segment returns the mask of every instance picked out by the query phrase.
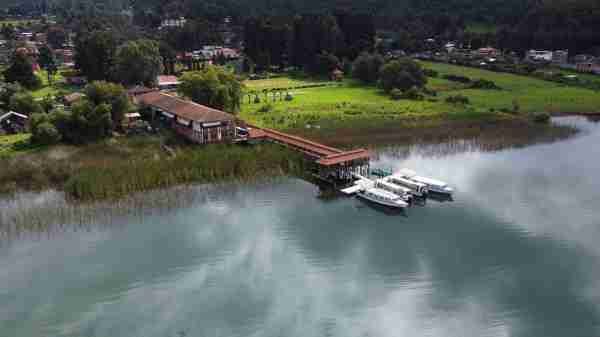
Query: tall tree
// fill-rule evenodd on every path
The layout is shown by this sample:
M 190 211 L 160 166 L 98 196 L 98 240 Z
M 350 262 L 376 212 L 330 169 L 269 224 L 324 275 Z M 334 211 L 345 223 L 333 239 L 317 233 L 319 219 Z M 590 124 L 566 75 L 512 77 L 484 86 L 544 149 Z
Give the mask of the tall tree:
M 399 89 L 405 91 L 413 87 L 421 88 L 426 84 L 427 79 L 423 72 L 421 65 L 410 59 L 407 58 L 403 59 L 390 61 L 381 68 L 380 75 L 380 79 L 381 85 L 386 92 L 389 92 L 394 89 Z
M 67 35 L 68 35 L 64 28 L 59 26 L 53 26 L 48 29 L 47 34 L 47 42 L 54 48 L 59 48 L 65 43 L 67 39 Z
M 4 72 L 4 76 L 7 82 L 17 82 L 23 86 L 28 88 L 33 89 L 37 87 L 41 84 L 39 78 L 35 74 L 33 70 L 33 65 L 30 59 L 24 50 L 18 49 L 15 53 L 13 57 L 12 61 L 9 67 Z
M 221 67 L 215 66 L 208 66 L 205 70 L 196 72 L 189 72 L 184 74 L 181 78 L 181 83 L 177 90 L 183 95 L 188 97 L 197 103 L 211 107 L 233 113 L 239 111 L 243 86 L 242 82 L 231 72 Z
M 106 104 L 110 107 L 111 120 L 113 129 L 119 128 L 125 115 L 131 108 L 131 106 L 125 90 L 121 85 L 113 83 L 100 81 L 95 81 L 87 85 L 85 91 L 87 99 L 95 106 Z
M 125 85 L 132 85 L 143 84 L 149 86 L 154 86 L 158 75 L 162 72 L 163 65 L 158 43 L 152 40 L 142 39 L 140 40 L 130 41 L 119 47 L 117 50 L 115 58 L 115 69 L 114 78 Z
M 47 72 L 48 83 L 52 86 L 52 76 L 57 72 L 58 68 L 54 54 L 52 50 L 46 45 L 40 48 L 40 53 L 38 58 L 38 62 L 41 68 Z
M 76 39 L 75 48 L 75 63 L 77 68 L 81 70 L 82 74 L 87 77 L 89 81 L 98 80 L 106 80 L 110 78 L 111 72 L 114 62 L 114 58 L 116 51 L 118 42 L 114 33 L 109 31 L 92 31 L 94 32 L 84 34 Z

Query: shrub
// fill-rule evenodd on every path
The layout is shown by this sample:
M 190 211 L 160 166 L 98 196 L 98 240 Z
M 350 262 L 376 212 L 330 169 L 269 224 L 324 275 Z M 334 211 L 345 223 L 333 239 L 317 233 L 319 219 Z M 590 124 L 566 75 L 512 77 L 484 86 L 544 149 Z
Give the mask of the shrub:
M 273 104 L 269 103 L 267 103 L 258 109 L 259 112 L 266 113 L 272 111 L 274 107 Z
M 384 63 L 384 60 L 382 56 L 377 54 L 362 53 L 364 54 L 359 55 L 352 65 L 352 76 L 357 79 L 363 82 L 368 83 L 374 83 L 378 80 L 381 68 Z
M 443 78 L 450 81 L 462 83 L 467 84 L 471 83 L 471 79 L 467 77 L 458 75 L 447 74 L 449 75 L 444 75 Z
M 471 88 L 477 89 L 496 90 L 500 89 L 500 87 L 495 84 L 495 82 L 488 80 L 482 79 L 478 79 L 471 83 Z
M 57 143 L 61 140 L 61 136 L 55 126 L 49 122 L 43 122 L 37 126 L 35 135 L 33 135 L 32 141 L 38 144 L 48 145 Z
M 537 123 L 548 123 L 550 120 L 550 116 L 548 113 L 544 112 L 537 112 L 532 114 L 532 120 Z
M 395 88 L 390 91 L 390 97 L 394 100 L 399 100 L 403 98 L 403 94 L 402 90 Z
M 380 83 L 385 92 L 389 92 L 396 88 L 403 90 L 408 90 L 413 87 L 422 88 L 427 83 L 427 79 L 424 74 L 420 64 L 410 59 L 407 58 L 396 60 L 386 63 L 381 69 L 380 74 Z
M 439 77 L 439 73 L 436 71 L 432 69 L 425 68 L 424 70 L 423 68 L 423 74 L 424 72 L 425 76 L 435 78 Z
M 408 90 L 404 92 L 404 97 L 405 99 L 418 100 L 422 100 L 424 99 L 424 95 L 420 92 L 418 88 L 414 87 L 413 87 Z
M 446 98 L 445 102 L 452 104 L 458 104 L 465 105 L 470 104 L 470 101 L 468 97 L 461 95 L 454 95 Z

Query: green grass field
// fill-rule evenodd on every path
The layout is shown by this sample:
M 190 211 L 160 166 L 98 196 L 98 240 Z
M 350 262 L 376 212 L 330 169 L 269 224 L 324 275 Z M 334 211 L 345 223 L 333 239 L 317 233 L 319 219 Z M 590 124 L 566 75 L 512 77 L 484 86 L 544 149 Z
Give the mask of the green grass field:
M 14 135 L 0 135 L 0 158 L 5 158 L 16 154 L 23 153 L 33 150 L 35 147 L 31 145 L 29 141 L 32 135 L 29 134 L 18 134 Z
M 40 22 L 40 20 L 34 19 L 30 20 L 20 19 L 7 19 L 5 20 L 0 20 L 0 26 L 7 24 L 9 24 L 15 26 L 26 26 L 36 24 Z
M 41 70 L 35 74 L 42 80 L 42 85 L 39 89 L 32 91 L 33 98 L 39 99 L 43 98 L 49 95 L 54 97 L 61 92 L 70 93 L 77 91 L 80 88 L 66 84 L 65 80 L 60 70 L 53 77 L 53 82 L 51 86 L 48 82 L 48 78 L 45 70 Z
M 377 88 L 362 85 L 350 80 L 346 81 L 341 86 L 332 86 L 291 90 L 294 97 L 292 102 L 280 101 L 266 103 L 262 97 L 263 102 L 257 104 L 245 102 L 242 106 L 241 117 L 260 126 L 285 129 L 313 127 L 335 127 L 343 124 L 356 127 L 376 125 L 396 120 L 413 121 L 438 118 L 453 119 L 473 119 L 491 117 L 512 117 L 499 111 L 512 111 L 515 104 L 519 106 L 519 113 L 523 114 L 531 112 L 600 112 L 600 94 L 591 90 L 566 86 L 532 78 L 471 68 L 435 63 L 423 63 L 425 67 L 438 71 L 440 75 L 447 74 L 463 75 L 475 79 L 482 78 L 494 81 L 503 90 L 491 90 L 469 89 L 465 85 L 439 78 L 429 78 L 428 87 L 437 91 L 438 95 L 421 101 L 407 100 L 392 100 Z M 460 94 L 470 98 L 471 104 L 465 106 L 446 103 L 444 98 Z

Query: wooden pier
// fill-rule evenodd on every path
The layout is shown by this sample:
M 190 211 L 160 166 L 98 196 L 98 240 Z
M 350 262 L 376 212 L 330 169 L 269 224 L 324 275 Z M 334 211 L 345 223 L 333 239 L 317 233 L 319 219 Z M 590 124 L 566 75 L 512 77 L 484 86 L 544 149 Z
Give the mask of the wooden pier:
M 301 152 L 307 156 L 314 164 L 314 173 L 317 178 L 334 184 L 338 182 L 347 182 L 353 179 L 353 174 L 368 175 L 370 154 L 366 149 L 358 149 L 346 151 L 315 142 L 301 137 L 266 128 L 250 127 L 249 140 L 264 140 L 273 142 Z

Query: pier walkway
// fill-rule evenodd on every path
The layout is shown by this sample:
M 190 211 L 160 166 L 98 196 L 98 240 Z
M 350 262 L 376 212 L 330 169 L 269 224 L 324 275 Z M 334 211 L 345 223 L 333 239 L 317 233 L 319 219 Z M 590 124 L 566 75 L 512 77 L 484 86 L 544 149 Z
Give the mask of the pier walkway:
M 256 140 L 261 139 L 274 142 L 301 152 L 310 157 L 317 166 L 318 176 L 322 179 L 330 181 L 331 179 L 340 180 L 348 180 L 352 179 L 353 174 L 366 174 L 369 169 L 369 165 L 370 153 L 365 149 L 358 149 L 346 151 L 315 142 L 301 137 L 266 128 L 260 128 L 252 126 L 249 130 L 249 139 Z

